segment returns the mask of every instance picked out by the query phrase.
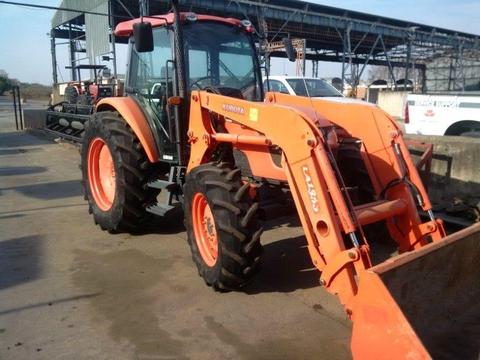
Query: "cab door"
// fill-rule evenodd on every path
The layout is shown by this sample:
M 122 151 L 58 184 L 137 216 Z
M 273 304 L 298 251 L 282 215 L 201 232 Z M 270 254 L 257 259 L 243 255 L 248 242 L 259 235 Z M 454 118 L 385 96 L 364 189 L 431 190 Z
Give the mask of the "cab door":
M 138 53 L 133 45 L 133 38 L 130 39 L 130 53 L 131 55 L 127 73 L 126 91 L 137 100 L 149 121 L 156 139 L 160 157 L 164 161 L 178 163 L 178 155 L 173 144 L 174 132 L 171 113 L 167 100 L 173 95 L 175 81 L 174 80 L 175 75 L 173 63 L 172 40 L 172 32 L 166 27 L 153 28 L 154 49 L 150 52 Z

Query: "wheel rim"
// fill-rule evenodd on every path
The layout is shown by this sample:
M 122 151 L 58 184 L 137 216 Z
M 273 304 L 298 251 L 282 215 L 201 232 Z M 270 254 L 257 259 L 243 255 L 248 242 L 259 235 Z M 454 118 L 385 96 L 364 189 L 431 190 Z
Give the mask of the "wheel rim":
M 103 139 L 99 138 L 95 138 L 90 144 L 88 152 L 88 177 L 92 195 L 97 206 L 103 211 L 107 211 L 112 207 L 115 196 L 116 186 L 116 178 L 114 164 L 111 152 Z
M 205 196 L 200 193 L 196 193 L 192 202 L 192 212 L 194 233 L 197 246 L 204 262 L 211 267 L 215 266 L 218 256 L 218 239 L 213 214 Z

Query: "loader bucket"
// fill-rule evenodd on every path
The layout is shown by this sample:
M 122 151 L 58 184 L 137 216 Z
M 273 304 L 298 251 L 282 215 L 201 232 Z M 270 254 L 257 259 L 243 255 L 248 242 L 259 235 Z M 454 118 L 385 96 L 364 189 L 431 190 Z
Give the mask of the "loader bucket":
M 354 358 L 365 359 L 480 359 L 480 223 L 413 252 L 402 254 L 359 274 L 359 288 L 352 307 L 353 332 L 352 337 L 352 350 Z

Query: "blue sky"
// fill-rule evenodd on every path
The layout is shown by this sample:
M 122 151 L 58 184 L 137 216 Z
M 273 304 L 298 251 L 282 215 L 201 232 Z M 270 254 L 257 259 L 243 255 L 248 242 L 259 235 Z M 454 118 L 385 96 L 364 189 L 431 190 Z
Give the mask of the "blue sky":
M 50 23 L 54 11 L 33 9 L 9 5 L 0 4 L 0 68 L 8 72 L 10 76 L 24 81 L 51 84 L 52 74 L 49 37 Z M 380 0 L 319 0 L 311 2 L 406 20 L 477 34 L 480 34 L 479 16 L 480 12 L 480 0 L 404 0 L 400 1 Z M 68 80 L 68 72 L 63 68 L 67 63 L 67 57 L 66 46 L 59 47 L 58 60 L 64 80 Z M 320 68 L 321 76 L 329 77 L 336 75 L 337 67 L 332 65 L 326 65 Z M 21 2 L 27 2 L 55 6 L 59 5 L 60 0 L 14 0 Z M 275 67 L 279 72 L 283 71 L 284 66 L 282 62 L 278 62 Z M 120 63 L 118 71 L 122 72 L 124 64 Z

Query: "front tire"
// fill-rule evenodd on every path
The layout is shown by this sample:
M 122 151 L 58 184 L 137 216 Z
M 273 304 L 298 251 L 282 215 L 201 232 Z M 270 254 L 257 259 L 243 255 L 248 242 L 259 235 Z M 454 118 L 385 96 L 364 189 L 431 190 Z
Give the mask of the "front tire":
M 197 266 L 199 274 L 209 286 L 222 291 L 239 289 L 251 280 L 258 270 L 263 249 L 260 243 L 260 237 L 263 231 L 256 217 L 258 204 L 251 201 L 248 193 L 249 183 L 242 184 L 239 169 L 235 169 L 226 163 L 200 165 L 187 175 L 184 191 L 185 224 L 187 229 L 188 242 L 190 246 L 193 260 Z
M 154 165 L 149 162 L 141 144 L 136 136 L 126 122 L 115 112 L 106 111 L 97 113 L 93 115 L 86 128 L 84 136 L 81 156 L 82 182 L 85 198 L 89 204 L 89 212 L 93 214 L 94 220 L 102 229 L 111 232 L 134 232 L 151 216 L 145 209 L 156 202 L 157 190 L 148 188 L 147 183 L 154 177 Z

